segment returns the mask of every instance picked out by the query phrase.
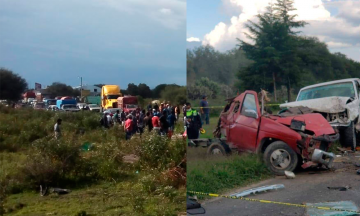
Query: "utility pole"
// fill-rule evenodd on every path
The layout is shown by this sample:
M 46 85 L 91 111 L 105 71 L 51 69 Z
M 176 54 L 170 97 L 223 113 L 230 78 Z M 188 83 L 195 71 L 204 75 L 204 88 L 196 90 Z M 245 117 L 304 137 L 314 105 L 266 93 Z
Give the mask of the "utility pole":
M 80 91 L 80 102 L 82 99 L 82 77 L 80 77 L 81 82 Z

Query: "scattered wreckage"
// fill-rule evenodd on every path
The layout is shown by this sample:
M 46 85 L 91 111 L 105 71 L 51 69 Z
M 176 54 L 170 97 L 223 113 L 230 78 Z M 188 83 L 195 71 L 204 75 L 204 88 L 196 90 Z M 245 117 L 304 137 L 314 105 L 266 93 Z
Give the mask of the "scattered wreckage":
M 322 83 L 305 87 L 299 91 L 296 101 L 279 105 L 282 108 L 300 108 L 305 107 L 309 108 L 306 113 L 319 113 L 324 116 L 324 117 L 336 131 L 340 133 L 340 144 L 345 147 L 350 147 L 354 150 L 357 144 L 359 145 L 360 137 L 360 120 L 359 116 L 360 110 L 360 79 L 356 78 L 351 79 L 346 79 Z
M 339 135 L 322 115 L 318 113 L 299 114 L 294 111 L 300 108 L 289 109 L 279 115 L 272 115 L 264 113 L 264 97 L 262 97 L 262 110 L 260 107 L 257 93 L 254 91 L 246 91 L 235 98 L 231 99 L 228 104 L 220 115 L 218 125 L 214 133 L 215 139 L 204 139 L 190 140 L 189 145 L 208 147 L 208 154 L 230 154 L 232 150 L 256 152 L 263 155 L 264 162 L 272 172 L 278 175 L 284 175 L 284 171 L 293 171 L 300 163 L 305 168 L 324 165 L 330 168 L 335 157 L 333 153 L 327 152 L 332 142 L 339 140 Z

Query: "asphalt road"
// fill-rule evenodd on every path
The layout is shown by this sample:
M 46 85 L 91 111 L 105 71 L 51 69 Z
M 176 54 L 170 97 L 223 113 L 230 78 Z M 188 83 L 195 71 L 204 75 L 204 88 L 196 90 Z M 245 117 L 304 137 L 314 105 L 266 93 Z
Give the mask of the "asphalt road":
M 255 195 L 247 196 L 249 198 L 260 199 L 298 204 L 326 202 L 343 201 L 352 201 L 360 208 L 360 175 L 355 174 L 358 167 L 353 165 L 360 160 L 360 153 L 356 153 L 345 157 L 337 158 L 334 164 L 334 170 L 315 170 L 298 172 L 295 179 L 287 179 L 281 176 L 277 177 L 255 184 L 228 192 L 224 195 L 229 195 L 252 188 L 261 186 L 277 184 L 284 184 L 286 188 L 275 191 L 270 191 Z M 238 216 L 271 216 L 286 215 L 290 216 L 303 215 L 307 215 L 306 209 L 302 208 L 272 204 L 252 202 L 240 200 L 221 198 L 217 198 L 204 201 L 200 204 L 206 209 L 206 216 L 217 216 L 221 215 Z M 352 187 L 346 191 L 330 190 L 326 187 L 338 187 L 341 186 L 347 186 Z

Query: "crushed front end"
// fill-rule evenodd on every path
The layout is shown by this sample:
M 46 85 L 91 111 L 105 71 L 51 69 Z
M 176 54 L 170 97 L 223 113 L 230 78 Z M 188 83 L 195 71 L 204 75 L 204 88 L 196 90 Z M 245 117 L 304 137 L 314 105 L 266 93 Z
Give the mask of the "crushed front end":
M 306 169 L 307 168 L 320 165 L 324 165 L 328 168 L 332 168 L 333 162 L 335 156 L 333 153 L 327 152 L 331 144 L 339 139 L 339 134 L 334 134 L 330 135 L 326 134 L 319 136 L 310 135 L 303 132 L 299 132 L 302 138 L 302 139 L 297 142 L 297 146 L 300 154 L 301 154 L 303 161 L 302 168 Z

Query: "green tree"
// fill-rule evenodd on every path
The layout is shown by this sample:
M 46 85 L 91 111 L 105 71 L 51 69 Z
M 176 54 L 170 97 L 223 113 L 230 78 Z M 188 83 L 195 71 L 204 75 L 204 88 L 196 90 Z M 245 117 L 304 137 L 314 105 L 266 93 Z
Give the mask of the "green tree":
M 188 84 L 187 87 L 187 95 L 188 99 L 194 100 L 199 99 L 204 95 L 205 95 L 210 98 L 213 98 L 213 93 L 208 87 L 204 86 L 202 86 L 194 84 Z
M 150 87 L 143 83 L 140 83 L 138 86 L 138 94 L 143 98 L 150 98 L 152 97 L 152 93 Z
M 281 54 L 280 64 L 280 68 L 283 79 L 280 80 L 281 83 L 286 84 L 287 88 L 288 96 L 288 101 L 291 101 L 291 83 L 295 84 L 299 83 L 302 64 L 301 58 L 298 55 L 299 41 L 297 37 L 298 31 L 294 31 L 293 29 L 304 27 L 307 23 L 304 21 L 297 21 L 294 19 L 298 16 L 296 14 L 290 15 L 291 12 L 296 10 L 293 6 L 294 3 L 293 0 L 277 0 L 274 8 L 276 12 L 275 18 L 280 21 L 282 25 L 285 29 L 285 32 L 282 32 L 283 39 L 280 50 Z
M 128 86 L 127 90 L 128 94 L 135 96 L 139 95 L 139 91 L 138 86 L 133 83 L 129 83 Z
M 306 23 L 302 21 L 295 21 L 296 15 L 289 15 L 290 12 L 294 10 L 292 0 L 277 0 L 275 7 L 272 5 L 268 5 L 266 13 L 257 15 L 259 22 L 257 23 L 250 21 L 246 26 L 249 30 L 251 34 L 247 34 L 248 38 L 252 40 L 254 44 L 248 43 L 242 40 L 239 40 L 241 49 L 245 51 L 246 55 L 249 59 L 253 60 L 253 64 L 246 68 L 240 71 L 239 76 L 243 79 L 245 86 L 251 86 L 258 89 L 261 87 L 266 89 L 270 86 L 267 85 L 270 76 L 272 78 L 272 82 L 275 101 L 277 101 L 277 84 L 286 84 L 288 92 L 288 100 L 291 101 L 291 83 L 298 83 L 300 79 L 299 73 L 300 75 L 302 61 L 296 52 L 299 44 L 295 34 L 299 33 L 292 30 L 295 28 L 303 27 Z M 264 81 L 261 85 L 261 81 L 251 81 L 251 76 Z
M 161 92 L 169 85 L 165 84 L 161 84 L 157 86 L 152 90 L 152 97 L 155 98 L 160 98 L 161 96 Z
M 246 26 L 250 32 L 250 34 L 245 33 L 247 37 L 255 43 L 253 44 L 238 39 L 240 48 L 245 51 L 246 56 L 254 62 L 251 65 L 241 70 L 238 75 L 241 80 L 242 78 L 242 88 L 256 88 L 252 90 L 258 90 L 261 88 L 267 89 L 270 77 L 272 78 L 273 89 L 275 97 L 275 101 L 277 100 L 276 93 L 276 85 L 280 70 L 279 65 L 281 56 L 279 48 L 281 45 L 285 28 L 277 19 L 274 13 L 273 7 L 271 4 L 265 13 L 256 15 L 260 22 L 256 23 L 250 20 Z
M 47 90 L 52 97 L 61 96 L 71 96 L 73 97 L 80 96 L 80 90 L 73 89 L 72 87 L 63 83 L 57 82 L 53 82 L 49 87 L 48 85 Z
M 208 96 L 210 98 L 216 98 L 220 92 L 220 86 L 219 84 L 215 82 L 210 80 L 210 79 L 206 77 L 203 77 L 196 81 L 195 85 L 201 87 L 205 87 L 211 91 L 211 93 L 210 94 L 206 94 L 204 91 L 204 95 Z
M 0 68 L 0 99 L 2 100 L 6 100 L 9 102 L 14 102 L 21 99 L 22 97 L 22 93 L 24 93 L 27 89 L 28 85 L 25 79 L 20 76 L 20 75 L 16 74 L 12 71 L 4 68 Z
M 174 105 L 178 105 L 186 103 L 187 99 L 186 92 L 186 87 L 182 86 L 172 85 L 168 85 L 161 93 L 161 98 L 165 100 L 165 101 L 169 101 Z

